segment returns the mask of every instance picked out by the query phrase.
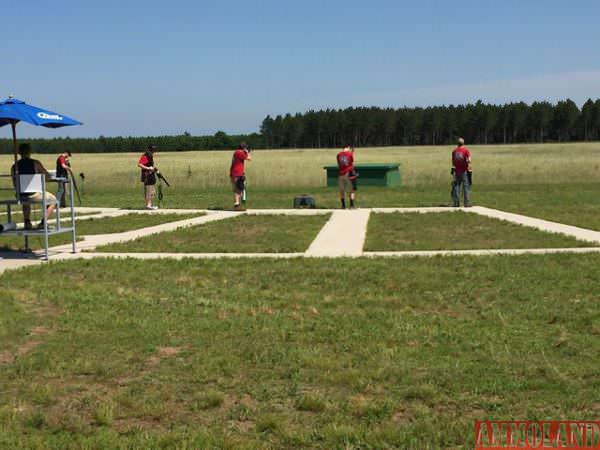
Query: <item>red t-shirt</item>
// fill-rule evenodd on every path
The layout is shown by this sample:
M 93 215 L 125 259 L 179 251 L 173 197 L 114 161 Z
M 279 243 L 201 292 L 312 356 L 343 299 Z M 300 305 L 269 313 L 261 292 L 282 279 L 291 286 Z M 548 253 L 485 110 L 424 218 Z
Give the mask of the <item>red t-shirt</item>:
M 148 167 L 149 163 L 149 162 L 148 158 L 146 154 L 143 154 L 140 158 L 138 162 L 138 164 L 144 165 L 144 166 Z
M 239 177 L 244 175 L 244 163 L 247 158 L 248 160 L 248 154 L 245 150 L 237 149 L 234 153 L 232 159 L 230 170 L 230 176 L 235 177 Z
M 457 147 L 452 153 L 452 163 L 455 169 L 455 174 L 461 174 L 467 171 L 468 167 L 468 160 L 471 156 L 470 152 L 467 147 Z
M 66 159 L 64 155 L 60 155 L 58 158 L 58 161 L 60 165 L 64 168 L 64 167 L 68 167 L 68 164 L 66 163 Z
M 339 171 L 339 176 L 344 175 L 348 173 L 353 170 L 353 163 L 354 161 L 352 152 L 348 151 L 342 151 L 337 154 L 337 160 Z

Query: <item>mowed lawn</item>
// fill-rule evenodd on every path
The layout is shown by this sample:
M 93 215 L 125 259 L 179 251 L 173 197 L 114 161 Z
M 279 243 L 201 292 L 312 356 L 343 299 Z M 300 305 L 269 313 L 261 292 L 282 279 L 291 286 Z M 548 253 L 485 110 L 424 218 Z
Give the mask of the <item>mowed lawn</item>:
M 83 236 L 88 235 L 118 233 L 148 227 L 165 223 L 183 220 L 204 215 L 201 213 L 186 214 L 172 213 L 167 214 L 159 213 L 131 213 L 122 216 L 98 218 L 92 217 L 76 221 L 76 236 Z M 24 245 L 24 238 L 16 236 L 2 236 L 0 233 L 0 251 L 23 249 Z M 71 237 L 70 233 L 66 233 L 48 237 L 50 246 L 59 245 L 71 242 Z M 30 248 L 33 250 L 43 248 L 43 236 L 31 236 L 29 239 Z M 63 222 L 62 226 L 70 226 L 70 222 Z M 51 225 L 54 226 L 56 222 L 50 221 Z
M 556 233 L 550 233 L 468 212 L 455 211 L 442 213 L 372 213 L 369 218 L 365 251 L 398 251 L 433 250 L 500 249 L 575 247 L 592 246 L 596 244 L 578 240 L 572 237 Z
M 112 260 L 74 261 L 32 267 L 0 276 L 3 296 L 0 309 L 0 448 L 473 448 L 473 421 L 479 419 L 597 419 L 600 412 L 600 381 L 597 357 L 600 352 L 600 255 L 529 255 L 519 256 L 428 258 L 168 261 Z
M 330 213 L 305 216 L 266 215 L 243 215 L 229 219 L 216 221 L 192 227 L 187 227 L 170 232 L 166 232 L 126 242 L 106 245 L 99 247 L 93 251 L 106 252 L 168 252 L 191 253 L 199 252 L 222 253 L 263 253 L 304 252 L 330 217 Z

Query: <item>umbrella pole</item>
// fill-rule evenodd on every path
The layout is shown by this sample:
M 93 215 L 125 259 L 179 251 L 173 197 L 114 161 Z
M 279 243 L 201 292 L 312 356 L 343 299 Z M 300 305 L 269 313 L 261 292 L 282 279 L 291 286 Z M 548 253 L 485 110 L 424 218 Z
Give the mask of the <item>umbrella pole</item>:
M 14 155 L 14 161 L 16 165 L 17 159 L 18 149 L 17 145 L 16 132 L 16 122 L 12 121 L 11 120 L 12 135 L 13 139 Z
M 16 135 L 16 121 L 11 121 L 11 125 L 13 141 L 14 153 L 14 183 L 16 190 L 16 195 L 18 203 L 20 204 L 20 180 L 17 162 L 17 157 L 18 151 Z

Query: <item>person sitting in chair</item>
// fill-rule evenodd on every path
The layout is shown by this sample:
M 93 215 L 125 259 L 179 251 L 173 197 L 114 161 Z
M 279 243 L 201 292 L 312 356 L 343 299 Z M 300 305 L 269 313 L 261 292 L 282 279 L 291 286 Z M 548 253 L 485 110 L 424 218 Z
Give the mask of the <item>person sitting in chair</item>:
M 44 174 L 48 180 L 51 176 L 40 161 L 31 158 L 31 147 L 29 143 L 24 143 L 19 146 L 20 159 L 11 167 L 11 173 L 15 189 L 18 189 L 16 174 L 23 175 Z M 31 203 L 42 203 L 44 196 L 48 204 L 44 217 L 39 224 L 37 228 L 43 228 L 45 223 L 50 217 L 55 208 L 56 198 L 52 193 L 46 192 L 40 192 L 22 193 L 18 192 L 21 201 L 26 202 L 22 205 L 25 229 L 32 229 L 31 218 Z

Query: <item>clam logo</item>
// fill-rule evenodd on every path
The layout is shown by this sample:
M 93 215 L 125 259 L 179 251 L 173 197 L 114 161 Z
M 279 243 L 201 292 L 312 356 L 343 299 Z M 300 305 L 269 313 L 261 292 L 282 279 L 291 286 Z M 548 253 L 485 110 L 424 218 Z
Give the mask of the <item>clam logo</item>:
M 38 112 L 37 114 L 38 118 L 48 120 L 55 120 L 62 121 L 63 119 L 63 117 L 57 114 L 50 114 L 43 112 Z

